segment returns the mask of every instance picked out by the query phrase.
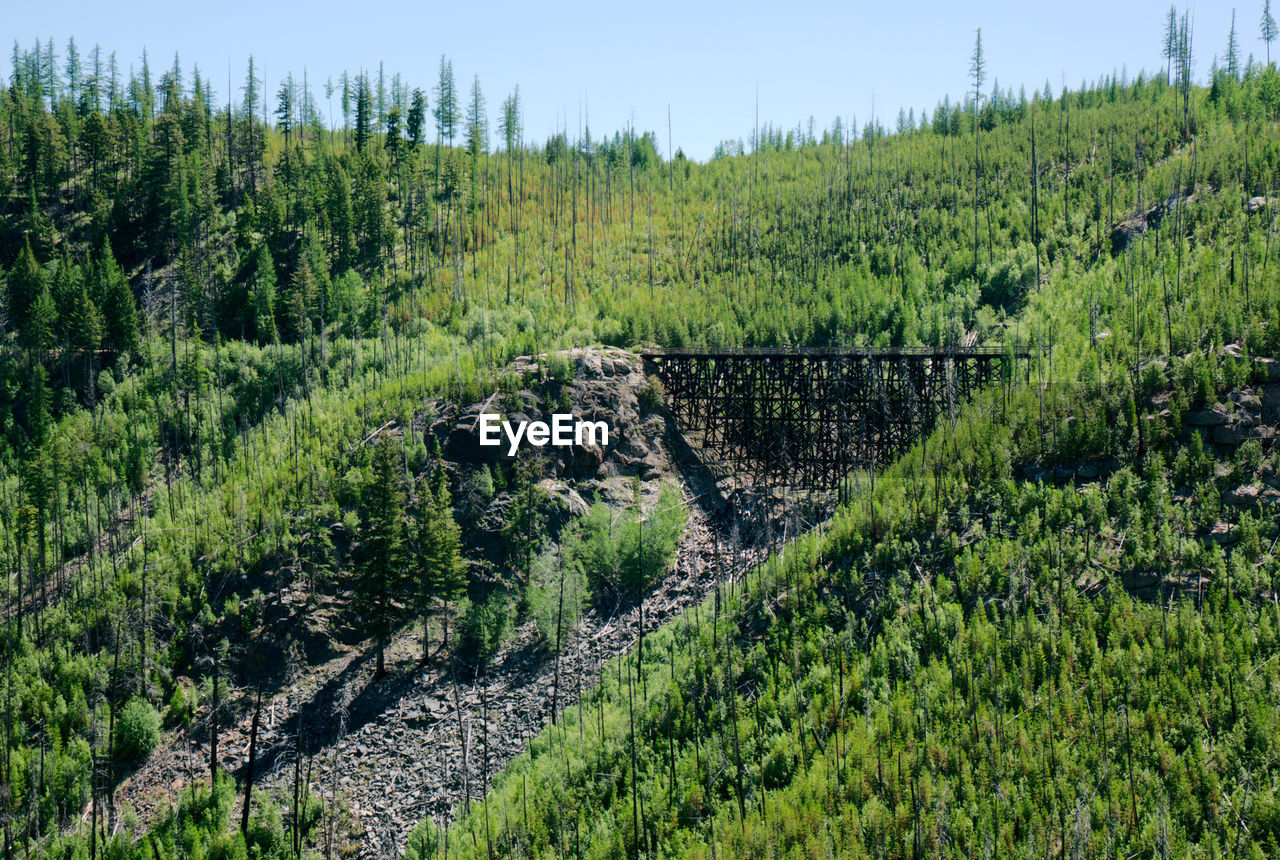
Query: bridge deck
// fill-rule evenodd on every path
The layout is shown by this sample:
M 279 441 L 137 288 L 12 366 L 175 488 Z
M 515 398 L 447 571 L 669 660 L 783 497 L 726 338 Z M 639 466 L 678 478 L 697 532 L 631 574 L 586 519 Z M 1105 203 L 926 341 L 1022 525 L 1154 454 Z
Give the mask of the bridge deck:
M 854 469 L 882 467 L 908 448 L 942 416 L 953 415 L 958 406 L 982 388 L 1002 380 L 1011 381 L 1019 369 L 1028 372 L 1040 348 L 1008 345 L 942 348 L 916 347 L 790 347 L 645 349 L 642 354 L 661 378 L 671 414 L 682 431 L 700 435 L 700 446 L 718 460 L 766 484 L 834 488 Z
M 679 357 L 683 358 L 748 357 L 766 356 L 838 358 L 842 357 L 903 358 L 933 357 L 952 358 L 1011 355 L 1026 358 L 1037 352 L 1048 353 L 1048 347 L 983 345 L 968 347 L 709 347 L 643 348 L 640 355 L 645 358 Z

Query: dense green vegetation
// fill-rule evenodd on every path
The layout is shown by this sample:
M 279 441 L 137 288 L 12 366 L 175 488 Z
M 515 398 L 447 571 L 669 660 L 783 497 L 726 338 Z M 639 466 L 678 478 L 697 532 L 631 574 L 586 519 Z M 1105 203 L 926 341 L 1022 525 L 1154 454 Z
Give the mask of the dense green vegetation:
M 216 95 L 196 70 L 140 71 L 123 82 L 115 56 L 16 45 L 0 109 L 0 560 L 5 576 L 0 811 L 4 856 L 294 856 L 320 811 L 255 803 L 252 821 L 231 833 L 233 785 L 224 774 L 183 794 L 146 839 L 119 823 L 114 787 L 162 739 L 158 719 L 225 727 L 252 701 L 237 651 L 253 624 L 240 599 L 250 588 L 348 591 L 376 649 L 403 624 L 439 616 L 448 657 L 478 672 L 516 614 L 530 613 L 556 649 L 566 582 L 571 619 L 592 591 L 613 598 L 642 590 L 665 564 L 681 525 L 671 501 L 624 515 L 618 540 L 593 511 L 550 553 L 538 528 L 536 476 L 512 469 L 492 476 L 514 488 L 505 561 L 524 591 L 464 594 L 452 489 L 410 420 L 433 396 L 466 404 L 488 397 L 508 359 L 570 343 L 955 345 L 972 339 L 1052 345 L 1034 381 L 990 395 L 874 480 L 858 484 L 835 520 L 612 666 L 599 690 L 545 735 L 451 831 L 450 851 L 543 854 L 975 853 L 1275 854 L 1280 836 L 1277 802 L 1274 512 L 1224 505 L 1228 490 L 1276 475 L 1275 451 L 1249 443 L 1217 460 L 1184 431 L 1182 417 L 1252 379 L 1251 356 L 1280 353 L 1275 198 L 1280 172 L 1280 70 L 1225 52 L 1204 86 L 1195 85 L 1187 17 L 1170 12 L 1164 71 L 1026 95 L 987 86 L 979 48 L 966 97 L 888 128 L 841 118 L 823 133 L 760 128 L 705 165 L 662 153 L 652 132 L 525 142 L 518 90 L 502 101 L 492 139 L 479 83 L 463 98 L 445 59 L 429 92 L 393 78 L 343 77 L 341 129 L 325 128 L 306 79 L 281 83 L 269 126 L 252 62 L 241 93 Z M 1115 459 L 1121 466 L 1087 488 L 1028 481 L 1021 466 Z M 1156 571 L 1157 600 L 1128 596 L 1125 576 Z M 444 833 L 424 824 L 411 850 L 443 844 Z
M 1272 856 L 1280 843 L 1277 696 L 1280 618 L 1275 609 L 1275 519 L 1250 510 L 1235 515 L 1239 539 L 1228 550 L 1204 537 L 1220 513 L 1219 491 L 1274 472 L 1277 457 L 1243 449 L 1229 474 L 1201 447 L 1162 436 L 1140 460 L 1122 399 L 1095 392 L 1084 404 L 1071 392 L 986 398 L 877 478 L 854 487 L 851 501 L 825 530 L 798 541 L 709 602 L 646 638 L 643 653 L 612 661 L 602 684 L 496 779 L 487 804 L 474 806 L 449 833 L 425 823 L 410 841 L 411 856 L 473 856 L 631 856 L 813 856 L 960 856 L 1045 850 L 1051 855 Z M 1131 462 L 1103 481 L 1077 486 L 1014 480 L 1010 465 L 1037 456 L 1077 456 L 1120 455 Z M 1057 427 L 1064 441 L 1078 422 L 1093 427 L 1093 439 L 1045 447 L 1042 427 Z M 1155 600 L 1133 599 L 1123 585 L 1150 573 Z

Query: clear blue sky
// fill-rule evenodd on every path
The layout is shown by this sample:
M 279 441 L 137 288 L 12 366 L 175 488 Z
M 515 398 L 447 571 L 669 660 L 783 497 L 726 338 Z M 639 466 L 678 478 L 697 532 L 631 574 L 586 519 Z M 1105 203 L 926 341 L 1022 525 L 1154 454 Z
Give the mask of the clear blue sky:
M 580 114 L 589 115 L 593 135 L 622 128 L 633 117 L 637 129 L 654 129 L 666 150 L 668 104 L 671 110 L 674 145 L 703 160 L 722 138 L 749 138 L 758 86 L 760 118 L 789 128 L 813 115 L 822 129 L 838 114 L 867 122 L 875 95 L 876 114 L 891 128 L 901 106 L 930 111 L 945 93 L 955 98 L 964 92 L 975 27 L 982 27 L 990 81 L 1039 90 L 1048 78 L 1055 91 L 1127 67 L 1130 74 L 1162 67 L 1161 38 L 1168 0 L 1094 0 L 1038 6 L 1024 2 L 853 2 L 798 0 L 777 3 L 601 2 L 526 0 L 485 4 L 357 0 L 279 3 L 272 0 L 77 0 L 1 1 L 4 34 L 26 46 L 53 37 L 61 60 L 72 35 L 85 55 L 95 42 L 118 55 L 122 68 L 137 62 L 145 45 L 156 73 L 170 66 L 176 49 L 187 71 L 193 62 L 213 78 L 217 100 L 226 98 L 228 63 L 237 97 L 251 52 L 265 75 L 272 95 L 282 74 L 307 68 L 320 108 L 325 109 L 323 80 L 347 70 L 387 68 L 430 93 L 441 53 L 451 57 L 461 90 L 479 73 L 492 120 L 504 96 L 518 83 L 524 100 L 526 137 L 541 140 L 562 124 L 576 132 Z M 1226 1 L 1195 4 L 1196 77 L 1204 79 L 1213 56 L 1225 53 L 1233 6 Z M 1266 52 L 1258 35 L 1261 0 L 1235 7 L 1242 58 Z

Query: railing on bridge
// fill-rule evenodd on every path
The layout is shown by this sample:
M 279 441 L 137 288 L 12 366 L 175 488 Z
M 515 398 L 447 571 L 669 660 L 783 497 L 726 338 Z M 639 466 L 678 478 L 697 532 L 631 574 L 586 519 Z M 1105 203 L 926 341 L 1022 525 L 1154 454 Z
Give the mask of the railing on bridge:
M 997 346 L 949 348 L 687 348 L 642 350 L 642 357 L 655 369 L 665 388 L 668 406 L 682 431 L 701 435 L 701 446 L 732 469 L 749 474 L 757 484 L 831 489 L 855 469 L 874 469 L 887 464 L 932 427 L 939 416 L 951 414 L 981 388 L 999 379 L 1012 380 L 1021 361 L 1029 373 L 1034 348 Z
M 907 357 L 972 356 L 996 356 L 1013 355 L 1028 358 L 1035 349 L 1026 347 L 1009 347 L 994 345 L 978 345 L 966 347 L 727 347 L 642 348 L 641 355 L 648 360 L 666 357 L 736 357 L 740 356 L 835 357 L 849 356 L 860 357 Z

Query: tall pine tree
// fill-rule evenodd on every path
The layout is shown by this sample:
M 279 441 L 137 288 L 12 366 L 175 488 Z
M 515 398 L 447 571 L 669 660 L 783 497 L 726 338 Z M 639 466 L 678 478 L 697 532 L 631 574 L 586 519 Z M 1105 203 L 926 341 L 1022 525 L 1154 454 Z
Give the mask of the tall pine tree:
M 439 68 L 439 75 L 436 90 L 436 102 L 432 112 L 436 120 L 437 142 L 436 146 L 435 171 L 438 195 L 440 191 L 442 166 L 441 159 L 441 148 L 446 142 L 452 146 L 458 120 L 458 112 L 455 81 L 451 61 L 442 55 Z
M 1271 12 L 1271 4 L 1270 0 L 1265 0 L 1260 26 L 1260 35 L 1266 46 L 1266 61 L 1269 67 L 1271 63 L 1270 56 L 1270 47 L 1277 37 L 1278 32 L 1277 24 Z
M 402 619 L 402 608 L 405 589 L 406 507 L 401 448 L 398 442 L 387 436 L 374 445 L 368 477 L 361 491 L 358 566 L 355 608 L 361 620 L 376 642 L 376 678 L 385 675 L 385 649 L 395 628 Z
M 139 346 L 139 330 L 137 308 L 131 289 L 116 261 L 109 243 L 105 238 L 95 270 L 95 293 L 102 309 L 105 326 L 103 343 L 106 348 L 120 352 L 136 353 Z
M 412 590 L 416 610 L 423 623 L 423 663 L 428 659 L 429 621 L 432 613 L 438 609 L 443 617 L 442 647 L 447 647 L 449 613 L 452 605 L 462 594 L 465 588 L 465 564 L 460 551 L 460 529 L 453 515 L 452 505 L 443 464 L 438 460 L 431 481 L 422 481 L 415 518 L 413 546 L 416 570 Z
M 259 249 L 250 291 L 250 299 L 253 315 L 255 333 L 259 342 L 265 344 L 274 342 L 278 336 L 275 320 L 275 312 L 277 285 L 272 256 L 264 243 Z

